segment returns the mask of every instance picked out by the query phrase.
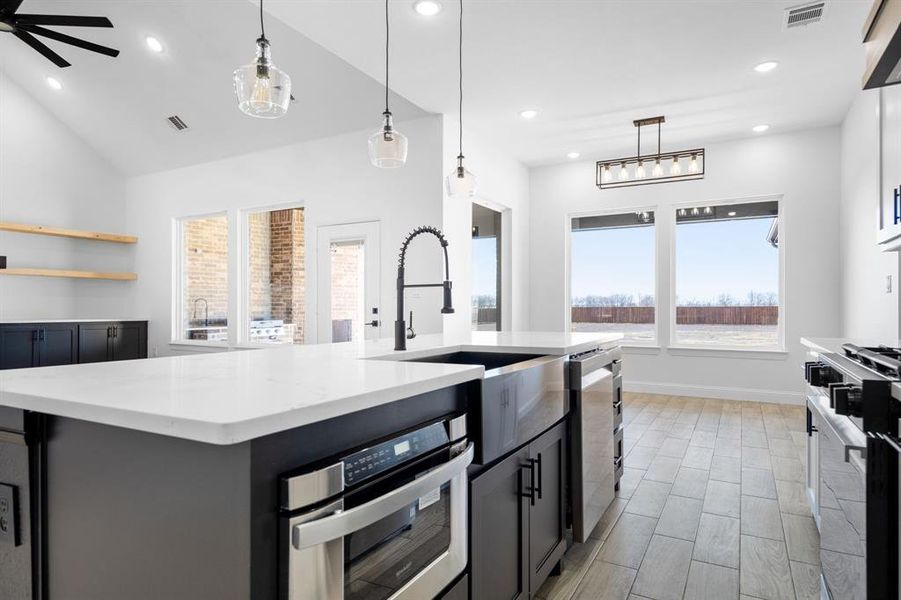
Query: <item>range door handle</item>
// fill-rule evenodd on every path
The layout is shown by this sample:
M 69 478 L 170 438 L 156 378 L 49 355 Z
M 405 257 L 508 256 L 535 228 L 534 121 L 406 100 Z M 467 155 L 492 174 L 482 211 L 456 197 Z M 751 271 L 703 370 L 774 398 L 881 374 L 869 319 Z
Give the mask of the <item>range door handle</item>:
M 347 510 L 339 510 L 322 518 L 295 525 L 290 533 L 293 547 L 298 550 L 327 543 L 364 528 L 379 520 L 388 516 L 417 501 L 419 498 L 461 475 L 465 477 L 466 469 L 472 462 L 474 455 L 474 445 L 471 441 L 464 451 L 443 465 L 400 487 L 363 505 Z

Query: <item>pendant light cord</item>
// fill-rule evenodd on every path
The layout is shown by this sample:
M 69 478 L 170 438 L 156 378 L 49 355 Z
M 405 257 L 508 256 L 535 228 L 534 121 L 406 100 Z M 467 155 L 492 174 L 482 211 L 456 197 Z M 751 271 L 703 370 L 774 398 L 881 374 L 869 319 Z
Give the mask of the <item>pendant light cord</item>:
M 260 15 L 261 35 L 261 39 L 266 39 L 265 34 L 264 26 L 263 11 L 263 0 L 260 0 Z
M 463 54 L 462 50 L 463 40 L 463 0 L 460 0 L 459 33 L 459 51 L 458 55 L 459 61 L 459 154 L 458 158 L 463 158 L 463 122 L 462 118 L 463 100 Z
M 386 46 L 385 69 L 386 73 L 385 96 L 385 110 L 384 114 L 386 115 L 390 114 L 389 105 L 389 48 L 390 36 L 389 13 L 389 9 L 388 0 L 385 0 L 385 16 L 386 38 Z

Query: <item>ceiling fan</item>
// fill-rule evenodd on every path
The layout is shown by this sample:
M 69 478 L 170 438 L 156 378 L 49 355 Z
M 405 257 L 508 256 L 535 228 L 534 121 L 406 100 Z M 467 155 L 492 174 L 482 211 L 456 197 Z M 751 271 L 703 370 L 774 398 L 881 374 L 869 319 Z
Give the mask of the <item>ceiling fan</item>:
M 0 32 L 11 33 L 62 69 L 71 65 L 67 61 L 34 36 L 41 36 L 74 46 L 116 58 L 119 54 L 118 50 L 83 40 L 42 27 L 43 25 L 54 26 L 98 27 L 114 27 L 107 17 L 60 15 L 16 14 L 23 0 L 0 0 Z

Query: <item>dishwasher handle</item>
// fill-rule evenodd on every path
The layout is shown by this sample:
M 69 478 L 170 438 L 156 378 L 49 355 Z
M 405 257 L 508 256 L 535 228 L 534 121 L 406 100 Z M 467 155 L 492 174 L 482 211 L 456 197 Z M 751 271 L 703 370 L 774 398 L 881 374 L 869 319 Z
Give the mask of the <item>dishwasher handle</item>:
M 359 530 L 391 514 L 416 501 L 422 496 L 452 480 L 459 475 L 464 475 L 474 456 L 474 445 L 471 441 L 464 451 L 447 462 L 422 476 L 396 489 L 365 504 L 345 511 L 340 510 L 322 518 L 298 524 L 292 528 L 291 537 L 293 547 L 298 550 L 326 543 Z

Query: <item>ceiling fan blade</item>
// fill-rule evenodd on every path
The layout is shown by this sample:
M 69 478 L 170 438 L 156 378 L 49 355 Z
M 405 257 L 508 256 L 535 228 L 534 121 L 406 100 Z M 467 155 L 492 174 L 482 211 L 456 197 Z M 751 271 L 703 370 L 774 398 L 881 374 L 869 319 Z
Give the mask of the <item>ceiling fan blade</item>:
M 16 17 L 17 21 L 33 25 L 69 26 L 88 27 L 105 27 L 110 28 L 114 26 L 109 19 L 105 17 L 87 16 L 57 15 L 17 14 Z
M 0 0 L 0 13 L 8 16 L 14 14 L 19 7 L 23 0 Z
M 17 23 L 16 27 L 20 30 L 24 30 L 33 34 L 42 36 L 88 50 L 109 56 L 114 57 L 118 56 L 120 52 L 118 50 L 83 40 L 45 28 L 27 24 L 21 24 Z
M 13 34 L 59 67 L 64 68 L 70 66 L 70 63 L 41 42 L 28 33 L 17 29 Z

